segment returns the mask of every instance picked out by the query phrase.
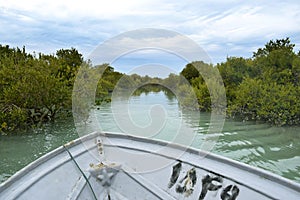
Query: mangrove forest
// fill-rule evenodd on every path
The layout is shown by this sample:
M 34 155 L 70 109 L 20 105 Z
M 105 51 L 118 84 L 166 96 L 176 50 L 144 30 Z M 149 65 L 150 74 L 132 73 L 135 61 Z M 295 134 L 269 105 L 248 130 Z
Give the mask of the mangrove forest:
M 157 90 L 156 85 L 163 86 L 169 90 L 181 94 L 185 97 L 179 101 L 184 109 L 197 107 L 200 111 L 209 112 L 212 106 L 211 96 L 207 86 L 207 81 L 214 81 L 205 79 L 201 76 L 206 73 L 219 73 L 222 78 L 226 93 L 226 113 L 228 117 L 238 117 L 242 120 L 252 120 L 266 122 L 277 126 L 294 125 L 300 125 L 300 52 L 295 52 L 294 47 L 289 38 L 271 40 L 255 52 L 251 58 L 235 57 L 227 57 L 226 61 L 215 65 L 198 61 L 194 61 L 184 66 L 180 74 L 171 74 L 166 78 L 143 76 L 136 74 L 128 75 L 115 71 L 113 67 L 105 63 L 94 68 L 75 48 L 57 50 L 55 54 L 27 53 L 25 48 L 13 48 L 7 45 L 0 45 L 0 134 L 8 134 L 17 129 L 23 129 L 40 126 L 44 123 L 71 114 L 72 108 L 72 95 L 74 82 L 80 68 L 85 68 L 89 76 L 98 73 L 102 73 L 102 78 L 98 82 L 95 106 L 103 101 L 110 101 L 110 95 L 115 88 L 121 78 L 126 80 L 123 85 L 117 85 L 126 91 L 126 82 L 137 84 L 147 82 L 152 83 L 142 90 Z M 191 94 L 196 95 L 196 102 L 192 98 Z

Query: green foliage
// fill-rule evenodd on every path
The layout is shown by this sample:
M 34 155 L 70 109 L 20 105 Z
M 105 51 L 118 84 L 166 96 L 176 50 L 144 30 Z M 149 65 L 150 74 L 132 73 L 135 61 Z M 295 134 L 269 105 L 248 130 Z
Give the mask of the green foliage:
M 197 77 L 192 80 L 192 85 L 198 101 L 198 105 L 200 110 L 203 111 L 211 111 L 211 100 L 209 91 L 205 82 L 202 77 Z
M 224 113 L 224 110 L 226 106 L 225 93 L 224 89 L 222 91 L 223 86 L 222 79 L 218 72 L 218 68 L 210 64 L 205 63 L 201 61 L 196 61 L 186 65 L 185 69 L 182 70 L 181 75 L 188 80 L 188 81 L 192 86 L 198 102 L 198 106 L 200 110 L 205 111 L 216 111 L 220 113 Z M 197 76 L 193 76 L 189 75 L 186 77 L 187 73 L 183 73 L 184 71 L 187 72 L 187 71 L 192 72 L 191 65 L 197 72 Z
M 81 56 L 75 49 L 58 51 L 57 56 L 39 54 L 38 58 L 25 52 L 25 47 L 21 50 L 18 48 L 10 48 L 8 45 L 4 46 L 0 46 L 0 87 L 1 91 L 0 101 L 1 115 L 0 119 L 1 131 L 10 131 L 19 128 L 40 124 L 46 121 L 53 120 L 58 112 L 64 109 L 70 109 L 71 105 L 71 101 L 72 87 L 78 66 L 80 60 L 82 60 Z M 70 62 L 73 58 L 76 62 Z
M 181 75 L 185 77 L 189 82 L 194 78 L 199 77 L 199 75 L 200 75 L 198 70 L 197 70 L 195 65 L 192 64 L 194 63 L 191 63 L 187 64 L 185 68 L 182 70 Z
M 270 122 L 277 125 L 288 125 L 299 124 L 300 114 L 300 101 L 299 103 L 300 92 L 299 88 L 292 85 L 292 84 L 288 83 L 284 85 L 274 82 L 262 84 L 262 91 L 263 95 L 261 99 L 258 99 L 262 105 L 257 114 L 257 118 L 261 118 L 262 120 Z
M 17 128 L 22 127 L 26 127 L 27 123 L 26 124 L 27 118 L 27 111 L 15 105 L 9 105 L 5 106 L 1 105 L 0 110 L 0 133 L 4 133 L 6 132 L 15 130 Z
M 237 88 L 241 83 L 245 77 L 254 77 L 255 75 L 255 69 L 253 69 L 251 60 L 242 58 L 243 57 L 229 57 L 225 63 L 218 64 L 217 67 L 222 77 L 226 92 L 227 100 L 227 101 L 230 105 L 234 100 L 235 102 L 236 95 L 235 97 L 236 93 L 235 92 Z
M 176 88 L 178 83 L 179 85 L 180 81 L 180 76 L 177 75 L 173 73 L 169 74 L 169 76 L 163 80 L 163 85 L 171 90 L 177 89 Z
M 261 57 L 268 56 L 271 52 L 279 50 L 281 50 L 284 52 L 290 53 L 293 54 L 293 49 L 295 45 L 290 43 L 290 39 L 288 37 L 284 39 L 278 39 L 275 41 L 271 40 L 267 43 L 266 43 L 264 48 L 259 48 L 256 53 L 255 51 L 253 54 L 253 57 L 258 58 L 256 57 Z
M 292 67 L 291 71 L 292 71 L 291 83 L 293 83 L 294 86 L 298 86 L 299 88 L 300 84 L 300 55 L 298 55 L 293 61 Z
M 262 81 L 258 79 L 246 78 L 245 78 L 243 82 L 239 85 L 233 93 L 236 93 L 236 97 L 235 101 L 231 104 L 230 103 L 228 111 L 230 115 L 243 115 L 244 119 L 249 120 L 247 119 L 252 119 L 252 120 L 256 119 L 257 113 L 261 106 L 261 101 L 258 101 L 258 99 L 261 99 L 263 95 L 261 89 Z
M 97 66 L 97 67 L 93 69 L 95 74 L 101 74 L 101 76 L 99 80 L 98 81 L 96 93 L 96 104 L 100 105 L 102 101 L 111 101 L 107 99 L 109 98 L 108 97 L 114 89 L 114 88 L 120 79 L 123 75 L 122 73 L 116 72 L 115 72 L 113 67 L 109 66 L 109 64 L 102 64 L 104 65 Z
M 77 74 L 76 81 L 74 84 L 72 100 L 72 110 L 75 122 L 84 122 L 86 123 L 89 117 L 89 113 L 92 106 L 94 105 L 93 98 L 92 94 L 94 94 L 94 85 L 96 85 L 98 81 L 97 78 L 97 70 L 102 69 L 98 67 L 93 69 L 89 63 L 84 63 Z
M 256 79 L 246 78 L 243 82 L 239 87 L 237 91 L 238 95 L 236 101 L 228 108 L 232 115 L 234 113 L 243 116 L 246 120 L 250 119 L 255 120 L 262 120 L 277 125 L 288 125 L 299 124 L 300 110 L 300 103 L 299 99 L 300 97 L 300 93 L 299 87 L 295 87 L 290 82 L 284 85 L 273 82 L 264 82 L 260 79 Z
M 196 95 L 195 94 L 194 89 L 188 84 L 183 84 L 179 85 L 176 91 L 176 95 L 179 103 L 182 108 L 196 110 L 199 108 Z
M 61 78 L 63 80 L 68 81 L 67 84 L 68 86 L 72 86 L 74 81 L 74 79 L 79 68 L 83 63 L 83 58 L 81 54 L 74 48 L 70 48 L 72 49 L 61 49 L 56 52 L 56 55 L 59 61 L 58 69 L 56 75 L 57 76 Z
M 168 98 L 170 98 L 175 97 L 172 95 L 174 95 L 169 89 L 162 86 L 158 84 L 147 84 L 140 87 L 136 90 L 134 92 L 132 95 L 136 96 L 140 96 L 142 94 L 146 94 L 146 95 L 151 92 L 157 93 L 162 91 L 166 94 Z
M 300 52 L 295 53 L 293 49 L 295 45 L 290 42 L 289 38 L 268 42 L 263 48 L 259 48 L 254 54 L 252 58 L 230 57 L 224 62 L 215 66 L 199 61 L 195 61 L 186 65 L 179 75 L 171 74 L 166 79 L 154 78 L 135 74 L 128 75 L 117 72 L 108 64 L 92 67 L 90 63 L 84 61 L 82 56 L 75 48 L 58 50 L 55 55 L 38 54 L 38 58 L 25 52 L 25 48 L 11 48 L 7 45 L 0 45 L 0 132 L 5 133 L 20 128 L 35 126 L 54 119 L 56 115 L 62 111 L 71 109 L 73 93 L 73 103 L 78 106 L 73 107 L 73 114 L 81 117 L 80 121 L 87 121 L 90 109 L 95 103 L 90 101 L 94 98 L 99 105 L 102 101 L 110 101 L 110 95 L 116 88 L 125 91 L 129 89 L 142 87 L 133 94 L 138 96 L 141 92 L 158 91 L 164 91 L 171 99 L 172 93 L 176 95 L 182 108 L 189 109 L 199 109 L 203 111 L 209 111 L 216 108 L 223 109 L 226 105 L 222 97 L 223 92 L 220 88 L 224 83 L 227 99 L 227 112 L 229 116 L 239 116 L 246 120 L 260 120 L 279 125 L 300 125 Z M 219 72 L 222 77 L 222 82 L 218 77 Z M 162 85 L 167 88 L 163 89 L 157 85 Z M 74 86 L 75 78 L 79 80 Z M 98 74 L 102 74 L 100 80 Z M 96 94 L 93 98 L 90 94 Z
M 226 62 L 215 65 L 222 77 L 225 86 L 227 99 L 227 111 L 229 116 L 239 116 L 246 120 L 262 120 L 277 125 L 300 125 L 300 119 L 300 53 L 296 54 L 293 50 L 294 46 L 288 38 L 268 42 L 264 47 L 257 50 L 251 59 L 232 57 L 227 58 Z M 192 62 L 185 67 L 181 73 L 192 85 L 198 99 L 199 109 L 210 112 L 211 102 L 215 102 L 219 92 L 215 86 L 216 81 L 213 79 L 203 79 L 208 74 L 214 73 L 214 68 L 202 62 Z M 209 84 L 211 88 L 207 88 Z

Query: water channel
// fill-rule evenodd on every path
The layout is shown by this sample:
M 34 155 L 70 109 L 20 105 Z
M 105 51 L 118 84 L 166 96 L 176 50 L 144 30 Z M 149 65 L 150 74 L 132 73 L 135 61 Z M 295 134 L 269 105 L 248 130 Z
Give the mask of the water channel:
M 72 117 L 50 123 L 41 128 L 32 130 L 22 131 L 15 135 L 4 136 L 0 136 L 0 182 L 4 181 L 16 172 L 28 164 L 46 153 L 63 144 L 69 141 L 79 137 L 77 131 L 81 129 L 87 132 L 97 129 L 102 131 L 119 132 L 141 136 L 176 142 L 185 145 L 189 145 L 195 148 L 202 148 L 202 144 L 211 136 L 215 141 L 212 152 L 247 164 L 265 169 L 300 183 L 300 127 L 273 127 L 267 124 L 252 122 L 245 122 L 240 120 L 226 119 L 222 131 L 214 134 L 208 134 L 211 117 L 209 113 L 201 113 L 194 111 L 184 111 L 180 109 L 176 98 L 162 91 L 158 92 L 143 93 L 137 96 L 131 96 L 130 99 L 117 99 L 111 103 L 106 103 L 92 110 L 91 117 L 86 125 L 76 129 Z M 146 128 L 153 123 L 157 123 L 160 127 L 152 129 Z M 163 120 L 159 119 L 163 116 Z

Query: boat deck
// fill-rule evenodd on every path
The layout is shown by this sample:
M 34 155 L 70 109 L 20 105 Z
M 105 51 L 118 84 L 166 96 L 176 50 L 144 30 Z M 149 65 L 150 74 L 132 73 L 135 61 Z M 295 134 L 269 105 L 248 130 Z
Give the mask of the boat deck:
M 220 199 L 224 200 L 245 199 L 293 199 L 300 199 L 300 188 L 299 184 L 266 171 L 216 155 L 191 148 L 187 148 L 182 146 L 161 141 L 115 133 L 100 133 L 96 132 L 73 141 L 45 155 L 18 172 L 5 182 L 0 185 L 0 199 L 206 199 Z

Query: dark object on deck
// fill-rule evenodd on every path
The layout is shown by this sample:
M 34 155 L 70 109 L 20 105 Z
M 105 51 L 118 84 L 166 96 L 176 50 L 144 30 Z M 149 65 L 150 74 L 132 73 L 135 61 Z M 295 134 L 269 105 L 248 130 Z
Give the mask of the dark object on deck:
M 203 159 L 199 156 L 206 153 L 192 148 L 186 148 L 176 144 L 172 144 L 162 141 L 114 133 L 99 133 L 95 132 L 67 144 L 45 155 L 18 172 L 6 181 L 0 185 L 0 199 L 8 200 L 13 199 L 102 199 L 167 199 L 202 199 L 206 200 L 213 199 L 221 200 L 250 199 L 260 200 L 265 199 L 300 199 L 300 184 L 294 182 L 260 169 L 249 166 L 245 164 L 212 154 L 207 154 Z

